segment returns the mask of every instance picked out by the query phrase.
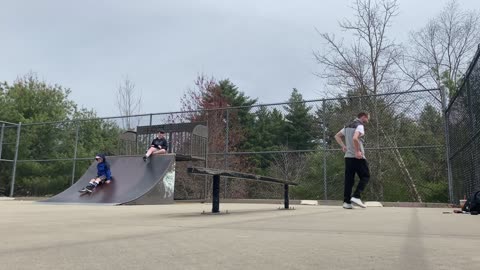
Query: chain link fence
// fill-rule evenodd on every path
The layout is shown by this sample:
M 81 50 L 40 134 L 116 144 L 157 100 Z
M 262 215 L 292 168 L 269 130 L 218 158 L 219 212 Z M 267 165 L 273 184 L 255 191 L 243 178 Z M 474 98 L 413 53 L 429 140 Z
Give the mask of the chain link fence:
M 293 197 L 297 199 L 312 199 L 339 200 L 343 199 L 343 181 L 344 163 L 343 154 L 334 139 L 335 134 L 349 122 L 353 120 L 358 112 L 365 111 L 371 114 L 370 122 L 366 127 L 366 154 L 371 168 L 371 178 L 366 195 L 369 200 L 424 202 L 449 202 L 445 147 L 444 124 L 439 90 L 427 90 L 372 96 L 351 96 L 341 98 L 230 109 L 221 117 L 230 119 L 220 131 L 215 140 L 218 144 L 210 155 L 210 166 L 235 170 L 241 170 L 283 178 L 299 182 L 300 186 L 293 189 Z M 273 197 L 271 190 L 276 190 L 275 196 L 281 198 L 281 190 L 277 187 L 267 188 L 268 184 L 263 184 L 266 195 L 257 188 L 250 189 L 251 184 L 244 184 L 242 188 L 238 186 L 228 188 L 228 179 L 224 192 L 226 197 L 240 197 L 247 196 L 257 198 L 266 196 Z M 241 123 L 248 120 L 243 115 L 253 115 L 253 120 L 247 125 Z M 244 131 L 244 126 L 254 126 L 252 135 Z M 229 130 L 228 137 L 223 130 Z
M 465 76 L 463 83 L 454 97 L 451 101 L 446 113 L 448 122 L 449 148 L 449 158 L 451 166 L 452 181 L 453 199 L 456 203 L 460 199 L 467 198 L 475 191 L 480 190 L 480 169 L 478 165 L 480 161 L 480 66 L 478 62 L 480 55 L 480 49 L 476 54 Z
M 182 124 L 192 122 L 208 126 L 208 153 L 205 160 L 177 162 L 175 194 L 176 199 L 203 199 L 209 197 L 211 183 L 208 178 L 188 175 L 185 170 L 189 166 L 205 166 L 266 175 L 297 181 L 300 185 L 292 190 L 292 199 L 316 199 L 335 200 L 343 198 L 343 180 L 344 162 L 343 155 L 334 139 L 335 134 L 362 110 L 371 113 L 371 121 L 366 127 L 366 153 L 372 176 L 365 195 L 366 200 L 422 202 L 445 202 L 449 201 L 444 134 L 444 123 L 439 89 L 366 96 L 358 96 L 354 94 L 337 98 L 207 110 L 94 119 L 77 119 L 73 121 L 49 123 L 22 123 L 21 128 L 15 188 L 16 196 L 48 196 L 60 192 L 78 179 L 92 161 L 96 152 L 103 152 L 109 155 L 142 155 L 156 134 L 140 134 L 139 127 Z M 282 187 L 278 185 L 228 179 L 222 182 L 221 195 L 225 198 L 282 198 Z M 3 142 L 9 160 L 13 160 L 14 145 L 5 143 L 15 141 L 16 127 L 13 124 Z M 2 165 L 0 171 L 2 192 L 6 195 L 11 187 L 10 169 Z M 167 136 L 167 140 L 173 141 L 177 138 Z

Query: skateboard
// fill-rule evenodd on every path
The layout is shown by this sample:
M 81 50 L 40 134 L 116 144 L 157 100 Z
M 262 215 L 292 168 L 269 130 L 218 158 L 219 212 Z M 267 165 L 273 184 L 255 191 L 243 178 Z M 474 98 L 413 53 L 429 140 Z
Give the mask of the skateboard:
M 81 192 L 81 195 L 89 194 L 93 193 L 93 190 L 90 190 L 86 188 L 82 188 L 84 189 L 78 191 L 80 194 Z

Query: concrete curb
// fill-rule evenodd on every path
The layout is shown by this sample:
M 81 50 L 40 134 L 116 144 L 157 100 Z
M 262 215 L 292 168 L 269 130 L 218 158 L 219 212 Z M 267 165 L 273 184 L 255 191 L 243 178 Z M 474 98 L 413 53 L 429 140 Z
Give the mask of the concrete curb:
M 453 208 L 456 206 L 446 203 L 429 203 L 407 202 L 380 202 L 385 207 L 397 207 L 432 208 Z M 257 204 L 278 204 L 283 205 L 283 199 L 225 199 L 221 198 L 221 203 L 234 203 Z M 317 202 L 321 206 L 341 206 L 343 201 L 337 200 L 307 200 L 310 202 Z M 0 201 L 4 198 L 4 200 L 22 200 L 29 201 L 42 200 L 48 197 L 20 197 L 16 198 L 4 197 L 0 197 Z M 211 203 L 211 199 L 204 200 L 200 199 L 195 200 L 175 200 L 175 203 Z M 290 200 L 290 205 L 301 205 L 302 200 Z

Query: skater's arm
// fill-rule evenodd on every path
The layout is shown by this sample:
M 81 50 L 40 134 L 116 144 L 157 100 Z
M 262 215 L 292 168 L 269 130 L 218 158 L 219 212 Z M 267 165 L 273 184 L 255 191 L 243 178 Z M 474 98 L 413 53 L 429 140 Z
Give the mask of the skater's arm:
M 344 133 L 344 129 L 341 130 L 335 135 L 335 139 L 338 144 L 342 147 L 342 151 L 344 152 L 346 151 L 346 147 L 343 141 L 344 136 L 343 131 Z
M 159 140 L 156 138 L 152 141 L 151 146 L 158 149 L 162 149 L 161 148 L 159 145 Z
M 105 175 L 107 180 L 110 180 L 111 178 L 111 172 L 110 167 L 108 164 L 106 167 Z
M 364 155 L 361 152 L 360 146 L 360 142 L 359 139 L 361 135 L 362 134 L 358 131 L 355 131 L 353 138 L 353 144 L 355 149 L 356 157 L 358 158 L 360 158 Z
M 159 145 L 160 150 L 161 149 L 163 149 L 167 150 L 167 148 L 168 148 L 166 139 L 163 139 Z

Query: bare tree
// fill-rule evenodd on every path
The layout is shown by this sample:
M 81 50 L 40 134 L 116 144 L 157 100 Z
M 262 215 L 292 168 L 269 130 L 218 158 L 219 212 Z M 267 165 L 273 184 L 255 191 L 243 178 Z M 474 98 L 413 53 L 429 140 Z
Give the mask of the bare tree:
M 326 33 L 319 33 L 326 43 L 326 52 L 314 52 L 314 56 L 323 69 L 317 76 L 327 80 L 327 84 L 357 95 L 374 95 L 382 93 L 396 92 L 405 82 L 398 78 L 400 68 L 397 60 L 402 58 L 404 53 L 400 46 L 388 37 L 388 31 L 391 26 L 392 19 L 398 14 L 398 0 L 355 0 L 353 8 L 354 14 L 354 20 L 344 19 L 340 24 L 340 28 L 347 33 L 351 33 L 354 39 L 348 46 L 342 41 L 336 40 L 334 35 Z M 388 104 L 381 98 L 365 98 L 366 104 L 362 104 L 362 108 L 368 108 L 371 114 L 372 122 L 375 127 L 372 136 L 376 148 L 380 149 L 382 141 L 394 148 L 396 147 L 392 139 L 385 135 L 381 124 L 382 114 L 382 107 L 389 106 L 395 106 L 395 102 Z M 376 171 L 376 177 L 370 186 L 379 197 L 383 198 L 382 165 L 382 155 L 376 150 L 372 168 Z M 416 187 L 415 180 L 406 167 L 400 152 L 396 151 L 394 157 L 395 161 L 404 174 L 405 180 L 409 187 Z M 422 200 L 415 188 L 413 193 L 416 200 Z
M 281 152 L 278 154 L 273 156 L 273 163 L 270 168 L 271 174 L 279 178 L 280 178 L 298 183 L 305 175 L 307 167 L 307 159 L 305 153 L 297 153 Z M 287 151 L 288 147 L 285 146 L 281 148 L 283 151 Z
M 410 69 L 404 68 L 404 72 L 408 75 L 413 82 L 425 88 L 430 88 L 434 87 L 439 88 L 443 85 L 447 86 L 451 96 L 455 93 L 458 83 L 464 75 L 480 41 L 480 13 L 474 10 L 468 11 L 462 10 L 456 0 L 451 0 L 437 16 L 433 18 L 421 29 L 410 34 L 411 52 L 407 58 Z
M 353 8 L 356 18 L 352 21 L 345 18 L 340 24 L 340 28 L 345 31 L 352 34 L 355 39 L 350 45 L 344 44 L 343 40 L 337 41 L 333 34 L 323 33 L 319 33 L 326 43 L 326 51 L 322 52 L 313 52 L 317 61 L 324 69 L 317 75 L 322 78 L 327 79 L 327 83 L 332 86 L 339 87 L 346 91 L 354 91 L 360 94 L 377 94 L 383 92 L 391 91 L 394 82 L 393 77 L 396 70 L 395 60 L 401 53 L 401 51 L 394 41 L 388 38 L 387 34 L 392 18 L 396 16 L 398 11 L 398 5 L 396 0 L 389 1 L 387 0 L 376 1 L 366 0 L 356 0 Z
M 131 116 L 140 113 L 142 102 L 141 94 L 137 94 L 134 83 L 126 76 L 122 81 L 117 90 L 117 107 L 121 115 L 122 116 L 126 116 L 122 120 L 123 127 L 126 129 L 132 129 L 133 120 Z M 139 123 L 134 123 L 137 125 Z

